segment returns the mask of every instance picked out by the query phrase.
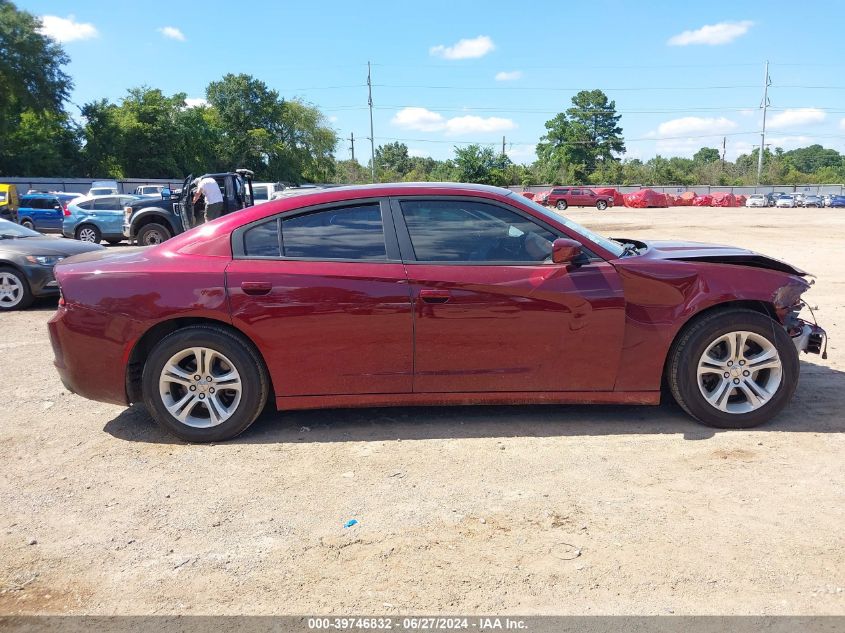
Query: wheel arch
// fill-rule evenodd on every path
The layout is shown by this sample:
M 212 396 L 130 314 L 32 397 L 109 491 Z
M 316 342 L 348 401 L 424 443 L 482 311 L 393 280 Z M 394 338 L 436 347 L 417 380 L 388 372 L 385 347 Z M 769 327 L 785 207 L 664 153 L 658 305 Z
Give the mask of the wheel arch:
M 757 300 L 731 300 L 709 306 L 690 315 L 677 331 L 666 352 L 661 373 L 661 388 L 667 388 L 667 367 L 676 345 L 688 329 L 701 319 L 716 313 L 742 309 L 754 311 L 769 317 L 776 322 L 780 323 L 775 306 L 772 302 Z
M 132 221 L 132 233 L 135 237 L 143 226 L 152 223 L 158 223 L 163 225 L 170 230 L 173 235 L 179 234 L 172 220 L 165 211 L 158 209 L 151 209 L 139 214 Z
M 128 402 L 135 403 L 142 401 L 142 375 L 145 362 L 156 343 L 166 336 L 180 329 L 197 325 L 207 325 L 221 328 L 236 336 L 246 344 L 252 347 L 261 362 L 270 387 L 270 398 L 275 402 L 275 391 L 267 363 L 262 352 L 244 332 L 226 321 L 205 317 L 179 317 L 159 322 L 143 333 L 135 343 L 128 357 L 126 365 L 125 385 Z
M 74 229 L 74 238 L 79 240 L 78 236 L 81 229 L 86 226 L 89 226 L 96 229 L 102 234 L 102 229 L 95 224 L 89 220 L 84 220 L 78 224 Z

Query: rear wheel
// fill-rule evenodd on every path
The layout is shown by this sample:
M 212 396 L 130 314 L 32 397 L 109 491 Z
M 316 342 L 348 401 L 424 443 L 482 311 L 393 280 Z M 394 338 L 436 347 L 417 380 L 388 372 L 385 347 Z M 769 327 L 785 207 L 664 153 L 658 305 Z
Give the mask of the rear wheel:
M 102 238 L 100 230 L 95 226 L 88 223 L 77 228 L 76 233 L 76 239 L 81 241 L 99 244 Z
M 607 201 L 601 200 L 600 200 L 596 202 L 596 206 L 597 210 L 602 211 L 607 209 L 608 205 Z
M 164 226 L 157 223 L 150 223 L 143 226 L 138 233 L 137 240 L 140 245 L 149 246 L 159 244 L 171 238 L 173 234 Z
M 210 442 L 231 439 L 249 427 L 262 410 L 268 397 L 268 380 L 261 361 L 253 347 L 236 335 L 221 327 L 198 325 L 179 330 L 162 339 L 151 352 L 145 364 L 142 377 L 143 402 L 155 420 L 166 430 L 184 440 L 192 442 Z
M 566 200 L 559 200 L 556 204 L 556 208 L 559 210 L 565 210 L 568 208 L 568 204 Z
M 33 303 L 34 298 L 25 275 L 14 268 L 6 267 L 0 267 L 0 311 L 8 311 L 26 308 Z
M 748 428 L 767 422 L 785 407 L 793 395 L 799 375 L 799 362 L 796 348 L 782 326 L 767 316 L 750 310 L 738 309 L 713 313 L 703 317 L 682 333 L 670 352 L 667 373 L 668 383 L 675 400 L 688 413 L 705 424 L 721 428 Z
M 35 230 L 34 224 L 29 218 L 25 219 L 20 222 L 21 226 L 31 230 Z

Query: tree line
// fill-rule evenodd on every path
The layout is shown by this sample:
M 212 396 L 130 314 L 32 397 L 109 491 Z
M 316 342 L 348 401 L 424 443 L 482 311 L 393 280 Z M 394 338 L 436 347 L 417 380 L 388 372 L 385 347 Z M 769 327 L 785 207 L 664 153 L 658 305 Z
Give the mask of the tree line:
M 0 2 L 0 176 L 40 176 L 138 178 L 180 178 L 187 175 L 249 167 L 261 181 L 362 183 L 371 181 L 371 165 L 336 158 L 338 135 L 318 107 L 296 99 L 285 99 L 261 80 L 246 74 L 229 74 L 207 85 L 204 103 L 188 105 L 185 93 L 166 95 L 159 89 L 145 86 L 133 88 L 118 102 L 102 99 L 81 105 L 75 117 L 66 110 L 74 83 L 63 69 L 70 60 L 60 45 L 40 33 L 40 20 L 7 0 Z M 721 159 L 718 149 L 703 147 L 691 158 L 655 156 L 649 160 L 623 159 L 626 148 L 616 104 L 600 90 L 583 90 L 571 98 L 571 106 L 548 121 L 536 147 L 537 160 L 530 164 L 517 164 L 497 148 L 478 144 L 455 147 L 453 157 L 443 160 L 410 155 L 407 145 L 398 141 L 381 145 L 375 151 L 376 177 L 378 181 L 457 181 L 497 185 L 578 184 L 673 185 L 711 184 L 728 186 L 756 184 L 758 148 L 732 162 Z M 845 183 L 845 156 L 818 144 L 790 151 L 765 149 L 762 184 Z

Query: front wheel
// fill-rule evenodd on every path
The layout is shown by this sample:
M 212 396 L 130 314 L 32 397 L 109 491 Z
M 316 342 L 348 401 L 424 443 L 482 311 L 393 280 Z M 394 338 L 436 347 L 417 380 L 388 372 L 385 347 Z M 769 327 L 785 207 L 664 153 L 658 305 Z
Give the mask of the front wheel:
M 144 366 L 142 377 L 142 390 L 144 402 L 151 415 L 164 429 L 188 442 L 212 442 L 234 438 L 250 426 L 262 410 L 268 397 L 268 380 L 261 360 L 252 346 L 228 330 L 215 326 L 197 325 L 178 330 L 163 338 L 151 352 Z
M 30 230 L 36 230 L 32 221 L 28 219 L 25 219 L 20 222 L 21 226 Z
M 140 229 L 137 236 L 137 240 L 140 245 L 147 246 L 157 245 L 171 238 L 173 234 L 164 226 L 157 223 L 148 223 Z
M 568 207 L 568 203 L 564 200 L 559 200 L 556 204 L 556 208 L 559 210 L 566 210 Z
M 600 200 L 596 202 L 596 206 L 597 210 L 602 211 L 606 210 L 608 206 L 607 202 L 603 200 Z
M 768 316 L 749 310 L 738 309 L 718 312 L 703 317 L 682 333 L 671 349 L 667 365 L 667 379 L 674 398 L 685 411 L 704 424 L 720 428 L 748 428 L 767 422 L 787 405 L 796 388 L 799 374 L 799 362 L 797 350 L 783 327 Z
M 33 303 L 34 298 L 25 275 L 14 268 L 8 267 L 0 267 L 0 311 L 8 311 L 26 308 Z

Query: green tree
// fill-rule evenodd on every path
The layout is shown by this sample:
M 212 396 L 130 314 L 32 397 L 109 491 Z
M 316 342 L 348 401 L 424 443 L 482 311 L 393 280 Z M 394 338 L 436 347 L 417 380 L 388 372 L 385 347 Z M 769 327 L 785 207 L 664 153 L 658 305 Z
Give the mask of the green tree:
M 702 147 L 694 154 L 692 159 L 694 163 L 706 164 L 718 161 L 720 160 L 720 155 L 718 150 L 714 148 Z
M 588 91 L 581 91 L 572 98 L 573 106 L 567 110 L 577 140 L 581 141 L 579 149 L 588 173 L 594 172 L 599 163 L 607 164 L 619 160 L 614 154 L 624 153 L 625 147 L 619 122 L 622 116 L 616 113 L 615 101 L 610 101 L 603 91 L 597 89 Z
M 506 171 L 511 163 L 505 154 L 496 154 L 492 147 L 472 144 L 465 147 L 455 147 L 455 177 L 457 181 L 462 182 L 503 186 L 507 184 Z
M 411 169 L 411 162 L 408 151 L 408 147 L 404 143 L 398 142 L 394 142 L 378 146 L 375 151 L 376 168 L 378 173 L 393 174 L 396 176 L 383 178 L 379 175 L 379 180 L 398 180 L 405 176 Z
M 58 43 L 40 33 L 41 21 L 28 12 L 19 10 L 11 1 L 0 0 L 0 175 L 75 175 L 78 165 L 77 130 L 63 107 L 72 88 L 72 82 L 63 69 L 69 59 Z

